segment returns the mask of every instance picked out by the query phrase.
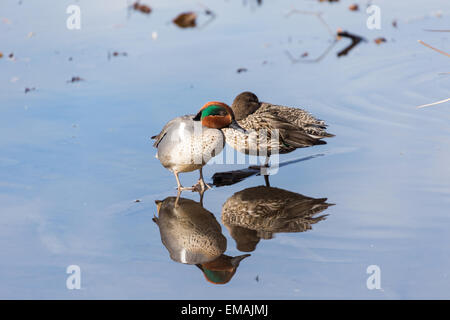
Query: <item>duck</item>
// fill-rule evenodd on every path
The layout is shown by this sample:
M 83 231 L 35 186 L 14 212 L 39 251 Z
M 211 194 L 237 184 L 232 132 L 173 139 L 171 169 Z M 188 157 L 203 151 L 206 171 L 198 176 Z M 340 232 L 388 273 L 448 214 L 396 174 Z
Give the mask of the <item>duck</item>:
M 216 284 L 225 284 L 229 282 L 235 274 L 242 260 L 252 255 L 247 254 L 236 256 L 230 256 L 223 254 L 216 259 L 210 262 L 196 265 L 202 272 L 206 280 L 211 283 Z
M 270 154 L 282 154 L 289 153 L 299 148 L 302 148 L 326 144 L 323 138 L 335 137 L 326 131 L 327 126 L 325 122 L 316 118 L 307 111 L 299 108 L 290 107 L 261 102 L 255 94 L 249 91 L 246 91 L 239 94 L 234 100 L 231 107 L 235 115 L 235 119 L 239 125 L 244 131 L 235 131 L 227 129 L 223 129 L 226 138 L 226 142 L 236 150 L 243 153 L 253 155 L 266 156 L 266 160 L 265 165 L 268 166 Z
M 222 213 L 221 218 L 223 223 L 232 237 L 236 242 L 236 246 L 239 251 L 246 252 L 254 251 L 257 245 L 261 239 L 272 239 L 276 233 L 292 233 L 303 232 L 311 229 L 313 224 L 323 220 L 328 216 L 325 214 L 318 215 L 334 204 L 327 203 L 327 198 L 311 198 L 298 193 L 278 188 L 265 186 L 257 186 L 248 188 L 237 192 L 227 199 L 222 208 Z
M 210 101 L 205 104 L 196 115 L 187 115 L 175 118 L 169 121 L 163 128 L 160 133 L 150 138 L 155 140 L 153 145 L 157 150 L 156 158 L 160 161 L 162 165 L 174 174 L 177 182 L 177 187 L 178 191 L 190 190 L 202 192 L 212 187 L 204 182 L 202 170 L 203 166 L 212 158 L 221 152 L 225 145 L 225 138 L 222 130 L 225 128 L 246 132 L 237 123 L 232 109 L 226 103 L 215 101 Z M 199 170 L 200 176 L 197 184 L 192 187 L 183 187 L 179 178 L 179 173 L 195 171 Z
M 200 203 L 193 200 L 177 196 L 155 201 L 157 208 L 157 216 L 154 216 L 153 220 L 159 228 L 161 240 L 163 244 L 169 252 L 171 259 L 177 262 L 185 264 L 194 265 L 201 270 L 204 276 L 207 281 L 216 284 L 224 284 L 229 282 L 234 275 L 242 260 L 250 256 L 250 254 L 246 254 L 237 256 L 231 256 L 224 254 L 227 247 L 227 240 L 223 234 L 221 227 L 213 213 L 204 208 Z
M 169 252 L 171 259 L 177 262 L 189 264 L 200 264 L 213 261 L 226 251 L 227 241 L 225 237 L 222 233 L 221 227 L 214 215 L 199 203 L 193 200 L 181 197 L 175 197 L 171 196 L 163 200 L 156 200 L 157 212 L 158 216 L 152 219 L 158 225 L 162 242 Z

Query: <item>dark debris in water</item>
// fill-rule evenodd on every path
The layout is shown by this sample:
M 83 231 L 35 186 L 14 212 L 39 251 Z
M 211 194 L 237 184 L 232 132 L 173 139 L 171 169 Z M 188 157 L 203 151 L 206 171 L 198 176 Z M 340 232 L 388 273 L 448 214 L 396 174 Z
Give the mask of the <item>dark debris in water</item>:
M 245 68 L 238 68 L 236 72 L 239 73 L 247 72 L 249 70 Z
M 114 51 L 111 53 L 112 52 L 108 52 L 108 60 L 112 59 L 110 58 L 113 57 L 117 57 L 121 56 L 126 57 L 128 56 L 128 53 L 126 52 L 122 52 Z
M 209 9 L 205 9 L 204 13 L 206 14 L 204 15 L 209 15 L 214 16 L 214 13 Z
M 353 4 L 349 6 L 349 10 L 352 11 L 359 11 L 359 7 L 358 4 Z
M 29 92 L 34 91 L 37 89 L 34 87 L 30 88 L 26 87 L 28 88 L 25 88 L 24 93 L 27 94 Z
M 84 79 L 78 76 L 73 76 L 69 81 L 68 79 L 67 83 L 73 83 L 82 81 L 86 81 Z
M 138 11 L 144 14 L 149 14 L 153 11 L 152 10 L 150 6 L 144 4 L 140 4 L 139 0 L 138 2 L 137 0 L 132 6 L 133 10 Z
M 202 14 L 208 17 L 208 18 L 203 24 L 199 25 L 198 22 L 199 14 L 196 12 L 192 11 L 184 12 L 175 17 L 172 21 L 175 25 L 182 29 L 189 28 L 203 28 L 215 19 L 216 16 L 214 12 L 205 6 L 201 4 L 200 4 L 203 8 Z
M 381 43 L 387 42 L 386 38 L 382 37 L 377 37 L 379 38 L 374 39 L 374 42 L 379 45 L 379 44 L 383 44 Z

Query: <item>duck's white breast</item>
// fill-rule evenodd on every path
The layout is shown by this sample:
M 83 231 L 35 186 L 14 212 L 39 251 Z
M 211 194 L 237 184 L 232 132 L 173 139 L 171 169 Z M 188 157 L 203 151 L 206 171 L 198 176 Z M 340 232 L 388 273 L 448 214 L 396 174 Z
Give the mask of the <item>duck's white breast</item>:
M 224 144 L 224 137 L 221 130 L 208 128 L 201 125 L 201 122 L 188 119 L 180 119 L 180 121 L 175 121 L 168 130 L 166 134 L 159 144 L 158 149 L 157 157 L 165 167 L 173 171 L 184 172 L 193 171 L 199 169 L 203 166 L 213 157 L 222 151 Z

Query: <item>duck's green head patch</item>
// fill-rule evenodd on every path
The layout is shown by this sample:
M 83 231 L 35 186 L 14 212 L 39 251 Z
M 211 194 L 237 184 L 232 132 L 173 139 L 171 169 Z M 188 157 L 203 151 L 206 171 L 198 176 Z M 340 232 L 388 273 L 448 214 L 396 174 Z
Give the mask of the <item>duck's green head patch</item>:
M 228 113 L 226 109 L 222 106 L 213 104 L 215 105 L 211 105 L 202 110 L 201 115 L 201 119 L 202 119 L 208 116 L 226 116 Z
M 219 129 L 227 127 L 231 124 L 234 118 L 233 112 L 229 106 L 221 102 L 213 101 L 205 104 L 196 115 L 193 120 L 196 121 L 201 121 L 202 125 L 210 128 L 214 128 Z

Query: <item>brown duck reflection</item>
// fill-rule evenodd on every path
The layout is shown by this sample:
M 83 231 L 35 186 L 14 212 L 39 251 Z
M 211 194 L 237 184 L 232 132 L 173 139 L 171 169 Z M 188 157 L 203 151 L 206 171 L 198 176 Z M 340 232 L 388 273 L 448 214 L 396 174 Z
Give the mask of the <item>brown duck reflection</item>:
M 300 194 L 277 188 L 265 186 L 258 186 L 245 189 L 236 193 L 227 200 L 223 206 L 222 211 L 222 221 L 236 242 L 237 249 L 243 252 L 253 252 L 261 239 L 272 239 L 275 233 L 286 233 L 303 232 L 311 229 L 311 225 L 325 219 L 326 215 L 317 215 L 325 210 L 333 204 L 326 203 L 327 198 L 321 198 L 317 199 L 305 196 Z
M 233 257 L 224 254 L 227 246 L 227 241 L 222 233 L 221 226 L 211 212 L 203 208 L 201 204 L 190 199 L 173 197 L 169 197 L 161 201 L 156 201 L 158 216 L 152 219 L 159 227 L 162 242 L 169 252 L 171 259 L 181 263 L 195 265 L 201 270 L 207 280 L 215 284 L 224 284 L 230 281 L 234 275 L 241 261 L 250 255 L 249 254 Z

